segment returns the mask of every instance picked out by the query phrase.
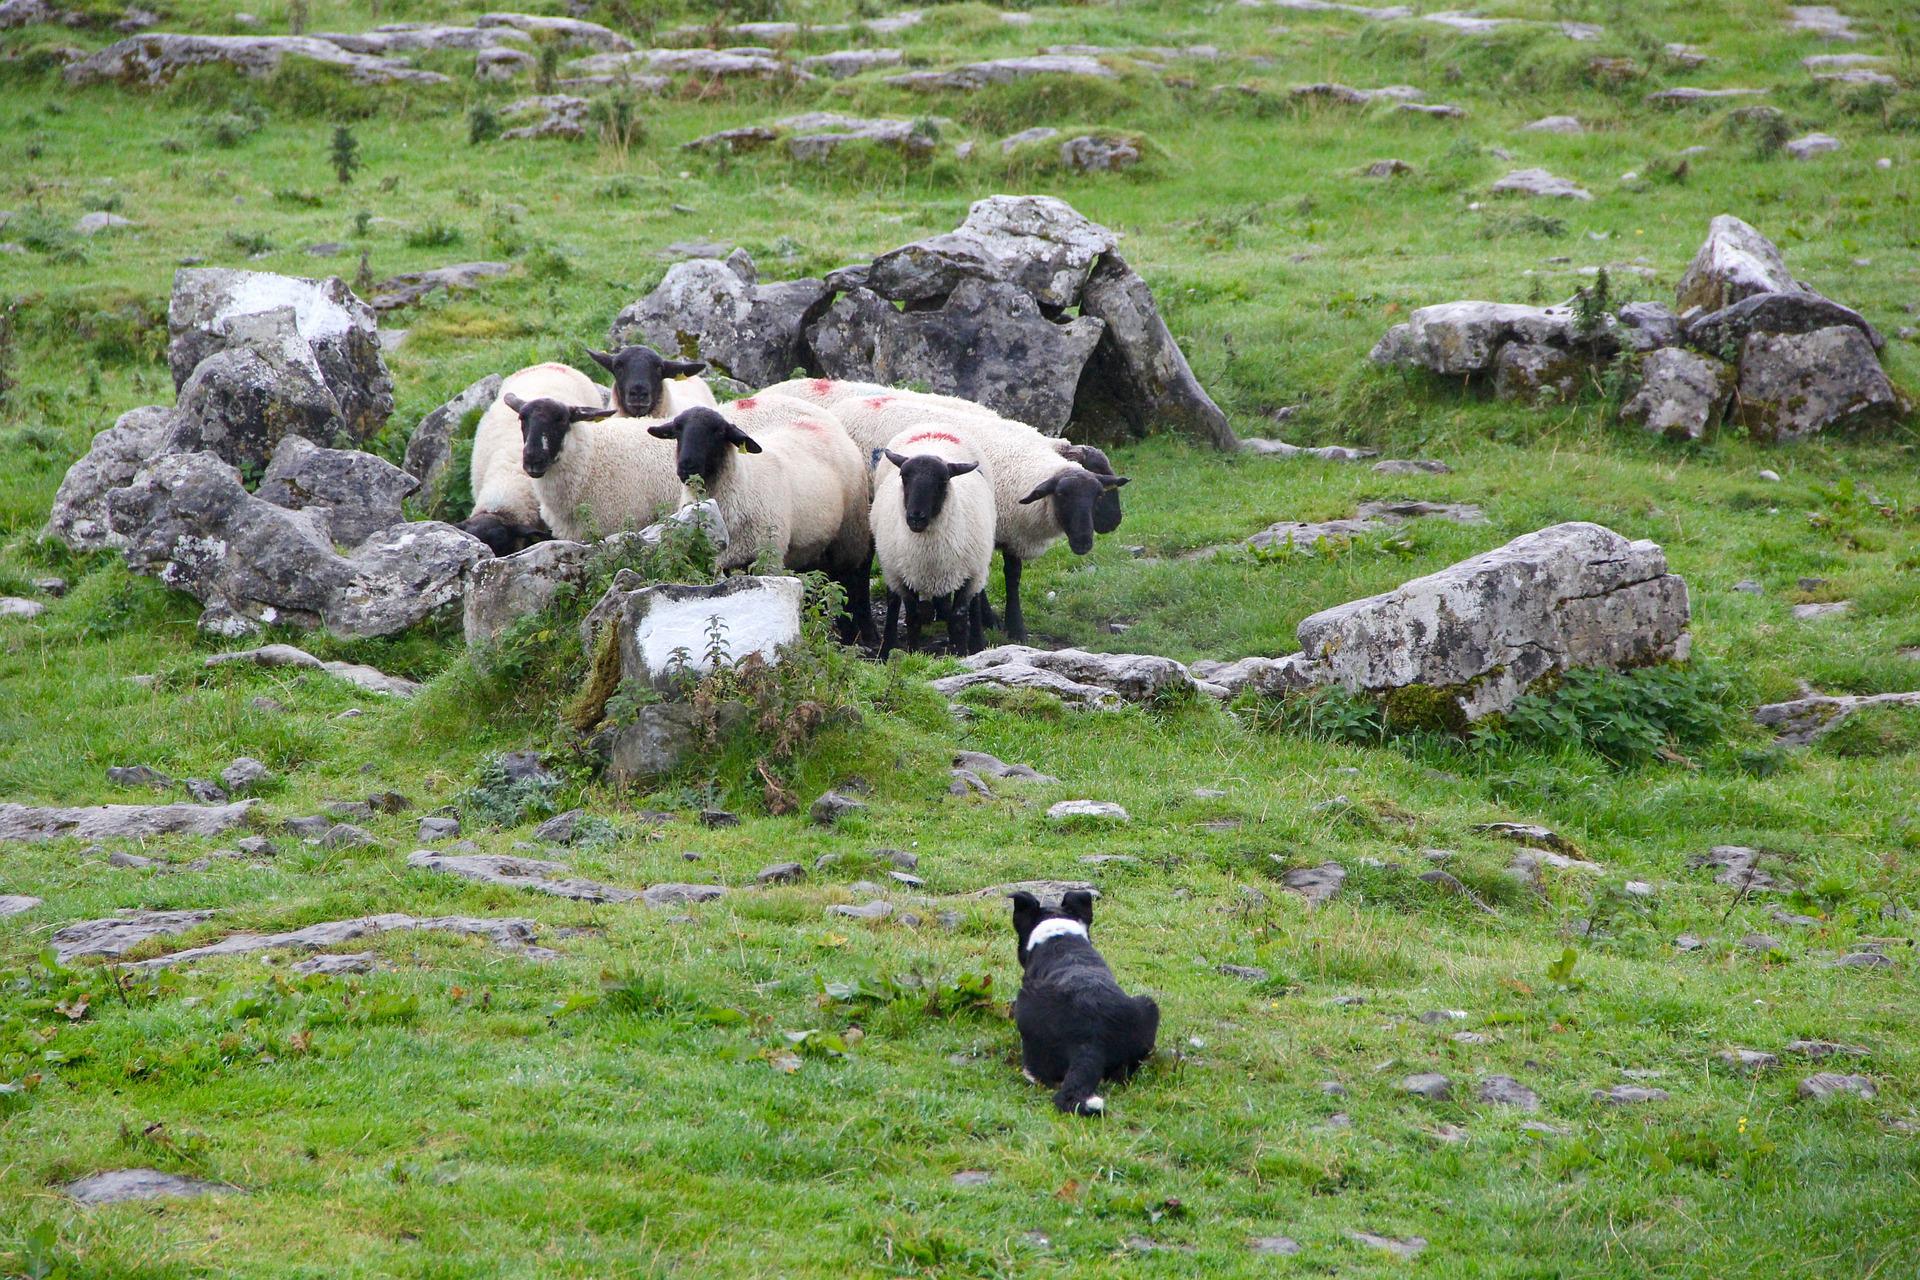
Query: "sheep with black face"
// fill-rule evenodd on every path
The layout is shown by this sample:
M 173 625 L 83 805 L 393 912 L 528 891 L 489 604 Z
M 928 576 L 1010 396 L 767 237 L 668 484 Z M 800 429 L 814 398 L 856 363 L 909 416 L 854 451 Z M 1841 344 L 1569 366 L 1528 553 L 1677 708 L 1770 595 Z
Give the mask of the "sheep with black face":
M 476 426 L 470 462 L 470 480 L 474 503 L 470 516 L 457 526 L 484 541 L 496 555 L 508 555 L 551 536 L 549 526 L 542 516 L 540 499 L 522 465 L 523 432 L 517 411 L 505 403 L 509 397 L 525 400 L 546 398 L 564 405 L 600 405 L 600 388 L 584 374 L 564 364 L 542 363 L 519 370 L 504 379 L 501 390 Z
M 510 392 L 502 398 L 519 419 L 522 436 L 520 466 L 531 481 L 543 518 L 559 537 L 584 542 L 625 530 L 641 528 L 684 502 L 684 491 L 674 472 L 674 451 L 648 433 L 649 421 L 615 416 L 612 408 L 565 403 L 549 398 L 525 399 Z
M 900 608 L 907 607 L 909 648 L 918 647 L 921 602 L 931 602 L 944 608 L 952 650 L 969 655 L 984 647 L 982 600 L 994 546 L 994 511 L 992 487 L 973 454 L 951 431 L 929 427 L 907 429 L 890 441 L 876 460 L 871 524 L 882 575 L 888 591 L 885 626 L 880 651 L 883 657 L 895 646 Z
M 822 570 L 845 588 L 848 612 L 841 629 L 844 637 L 873 638 L 869 604 L 873 546 L 869 528 L 867 473 L 859 451 L 833 414 L 787 397 L 757 395 L 714 408 L 695 408 L 646 429 L 657 439 L 673 442 L 675 475 L 682 484 L 697 483 L 718 504 L 730 541 L 718 567 L 743 570 L 765 552 L 796 571 Z
M 704 361 L 667 360 L 648 346 L 634 344 L 610 353 L 587 348 L 589 356 L 612 375 L 613 405 L 625 417 L 669 419 L 690 408 L 716 406 L 716 401 L 708 385 L 697 377 L 707 367 Z

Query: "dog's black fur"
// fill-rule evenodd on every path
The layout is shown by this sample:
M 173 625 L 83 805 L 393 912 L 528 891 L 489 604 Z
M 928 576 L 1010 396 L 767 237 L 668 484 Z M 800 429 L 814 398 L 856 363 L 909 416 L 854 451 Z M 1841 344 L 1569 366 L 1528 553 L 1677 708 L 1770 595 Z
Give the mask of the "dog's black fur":
M 1024 981 L 1012 1009 L 1022 1040 L 1022 1061 L 1027 1074 L 1041 1083 L 1059 1086 L 1052 1101 L 1059 1110 L 1070 1114 L 1097 1114 L 1105 1108 L 1098 1091 L 1102 1079 L 1126 1079 L 1153 1053 L 1160 1011 L 1151 997 L 1126 995 L 1088 937 L 1070 934 L 1051 937 L 1029 950 L 1028 939 L 1046 919 L 1071 919 L 1091 930 L 1093 898 L 1087 891 L 1065 893 L 1058 911 L 1047 910 L 1031 893 L 1013 894 L 1013 916 Z
M 707 368 L 704 361 L 666 360 L 648 346 L 629 345 L 611 353 L 587 348 L 588 356 L 613 375 L 613 403 L 620 414 L 630 417 L 652 417 L 659 406 L 665 379 L 695 376 Z

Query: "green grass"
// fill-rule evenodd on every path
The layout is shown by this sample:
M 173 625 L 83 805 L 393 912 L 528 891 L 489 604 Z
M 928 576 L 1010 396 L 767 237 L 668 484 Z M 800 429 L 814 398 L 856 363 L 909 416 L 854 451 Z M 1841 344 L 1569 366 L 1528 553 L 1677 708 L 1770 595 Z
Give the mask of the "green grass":
M 417 418 L 483 374 L 580 354 L 666 268 L 658 249 L 697 236 L 744 244 L 768 280 L 824 271 L 952 225 L 992 190 L 1045 189 L 1113 228 L 1237 431 L 1447 460 L 1450 476 L 1379 477 L 1365 467 L 1214 455 L 1165 438 L 1118 448 L 1128 519 L 1084 560 L 1057 551 L 1028 570 L 1029 623 L 1044 640 L 1194 659 L 1288 652 L 1299 619 L 1564 519 L 1657 540 L 1692 592 L 1696 654 L 1740 710 L 1796 691 L 1877 692 L 1920 686 L 1914 423 L 1870 439 L 1674 446 L 1612 423 L 1602 388 L 1544 410 L 1364 365 L 1365 350 L 1412 307 L 1458 298 L 1563 301 L 1591 267 L 1646 260 L 1655 278 L 1614 271 L 1617 292 L 1665 300 L 1714 213 L 1739 213 L 1780 243 L 1797 275 L 1875 321 L 1895 383 L 1920 388 L 1914 322 L 1916 91 L 1869 99 L 1810 85 L 1797 59 L 1831 47 L 1783 33 L 1777 6 L 1512 2 L 1492 13 L 1603 23 L 1603 40 L 1576 44 L 1541 26 L 1465 38 L 1428 24 L 1180 3 L 1043 8 L 1020 30 L 982 4 L 931 6 L 922 25 L 888 37 L 803 36 L 797 50 L 897 44 L 921 67 L 1067 44 L 1216 44 L 1230 55 L 1087 85 L 1024 84 L 931 99 L 856 80 L 640 99 L 638 144 L 469 142 L 469 112 L 528 90 L 472 84 L 470 55 L 431 56 L 451 86 L 373 90 L 295 66 L 262 83 L 204 70 L 163 91 L 65 90 L 43 49 L 115 39 L 107 24 L 0 32 L 0 206 L 11 345 L 0 368 L 0 594 L 59 573 L 74 586 L 37 621 L 0 621 L 0 800 L 74 805 L 148 798 L 105 783 L 115 763 L 206 778 L 243 753 L 273 768 L 258 820 L 277 855 L 164 873 L 117 868 L 73 840 L 5 849 L 0 890 L 45 898 L 1 933 L 0 1106 L 0 1272 L 75 1276 L 998 1275 L 1900 1276 L 1920 1270 L 1920 1041 L 1914 1035 L 1920 713 L 1865 713 L 1809 751 L 1777 752 L 1745 720 L 1674 762 L 1619 767 L 1584 747 L 1503 736 L 1343 745 L 1251 703 L 1078 715 L 1030 698 L 951 717 L 922 657 L 854 668 L 839 692 L 861 710 L 776 770 L 801 803 L 855 775 L 872 785 L 868 812 L 831 831 L 770 814 L 741 743 L 649 796 L 598 783 L 559 727 L 560 676 L 488 674 L 463 657 L 456 623 L 379 641 L 275 636 L 428 682 L 418 701 L 391 704 L 311 673 L 204 669 L 192 600 L 36 537 L 64 469 L 125 408 L 170 400 L 163 321 L 171 271 L 185 257 L 300 274 L 387 275 L 491 256 L 525 269 L 397 314 L 396 415 L 373 447 L 396 458 Z M 1097 1124 L 1060 1119 L 1017 1071 L 1017 1036 L 1000 1011 L 1019 981 L 1005 906 L 973 891 L 1034 876 L 1098 882 L 1097 938 L 1125 983 L 1163 1006 L 1161 1053 Z M 384 911 L 531 917 L 562 958 L 542 965 L 452 936 L 395 934 L 365 942 L 389 967 L 359 978 L 280 981 L 286 964 L 232 959 L 119 992 L 95 966 L 50 978 L 34 959 L 59 925 L 133 907 L 219 909 L 187 942 Z M 735 892 L 687 912 L 569 902 L 406 869 L 416 818 L 459 800 L 492 754 L 532 745 L 564 766 L 557 806 L 586 805 L 621 834 L 565 856 L 577 874 L 623 885 L 712 880 Z M 865 152 L 843 169 L 681 152 L 692 137 L 810 108 L 952 118 L 932 161 Z M 1320 555 L 1182 560 L 1181 553 L 1392 496 L 1481 503 L 1488 527 L 1423 522 Z M 1676 84 L 1767 86 L 1795 132 L 1832 131 L 1846 149 L 1803 165 L 1763 151 L 1727 106 L 1654 111 L 1641 95 Z M 1802 1062 L 1746 1078 L 1713 1056 L 1803 1037 L 1864 1045 L 1877 1100 L 1797 1101 Z M 1120 175 L 1074 176 L 1001 159 L 998 138 L 1043 123 L 1147 138 L 1151 161 Z M 77 1175 L 144 1164 L 234 1183 L 246 1196 L 87 1211 L 58 1194 Z M 1713 844 L 1760 846 L 1798 885 L 1799 928 L 1686 864 Z M 1607 872 L 1551 874 L 1539 895 L 1504 873 L 1513 849 L 1472 830 L 1499 818 L 1548 823 Z M 380 847 L 323 852 L 278 832 L 279 820 L 391 788 L 415 807 L 368 823 Z M 1460 123 L 1285 102 L 1293 83 L 1413 84 L 1472 113 Z M 913 850 L 927 885 L 878 925 L 825 916 L 887 870 L 878 848 Z M 1061 784 L 1001 783 L 994 801 L 947 796 L 947 758 L 958 747 L 1034 764 Z M 992 1002 L 838 1001 L 823 986 L 992 977 Z M 1499 202 L 1484 191 L 1507 168 L 1537 164 L 1591 189 L 1591 204 Z M 1895 0 L 1843 5 L 1910 87 L 1918 70 Z M 1344 894 L 1315 912 L 1279 887 L 1283 870 L 1333 858 L 1351 873 Z M 1055 830 L 1045 806 L 1077 796 L 1126 805 L 1124 828 Z M 1543 1097 L 1535 1117 L 1473 1101 L 1484 1074 L 1513 1074 Z M 639 33 L 701 15 L 608 0 L 592 15 Z M 238 0 L 194 0 L 162 28 L 228 33 Z M 1613 1110 L 1588 1095 L 1631 1079 L 1670 1091 L 1669 1102 Z M 1430 1241 L 1411 1266 L 1350 1242 L 1349 1229 Z M 1433 847 L 1493 914 L 1417 879 Z M 350 123 L 364 167 L 342 187 L 327 157 L 336 123 Z M 762 866 L 842 855 L 795 886 L 751 888 Z M 1409 1100 L 1396 1082 L 1431 1069 L 1455 1079 L 1455 1102 Z M 364 8 L 315 0 L 310 31 L 371 26 Z M 1832 956 L 1883 938 L 1893 970 L 1831 969 Z M 470 17 L 442 0 L 384 5 L 380 21 Z M 735 14 L 839 21 L 848 7 L 765 4 Z M 1696 42 L 1717 61 L 1686 73 L 1657 54 L 1665 40 Z M 222 842 L 168 839 L 139 852 L 182 865 Z M 88 240 L 72 221 L 105 207 L 140 224 Z M 529 839 L 532 822 L 466 832 L 490 853 Z M 1589 69 L 1593 55 L 1635 57 L 1647 74 L 1624 84 Z M 1296 1258 L 1254 1258 L 1245 1240 L 1284 1233 L 1303 1245 Z M 1851 598 L 1849 615 L 1804 624 L 1791 604 Z M 1522 133 L 1544 114 L 1580 116 L 1584 136 Z M 1415 167 L 1390 183 L 1354 176 L 1389 155 Z M 709 831 L 690 812 L 717 803 L 746 821 Z M 1756 930 L 1785 940 L 1784 958 L 1739 947 Z M 1262 984 L 1219 975 L 1220 963 L 1265 967 Z

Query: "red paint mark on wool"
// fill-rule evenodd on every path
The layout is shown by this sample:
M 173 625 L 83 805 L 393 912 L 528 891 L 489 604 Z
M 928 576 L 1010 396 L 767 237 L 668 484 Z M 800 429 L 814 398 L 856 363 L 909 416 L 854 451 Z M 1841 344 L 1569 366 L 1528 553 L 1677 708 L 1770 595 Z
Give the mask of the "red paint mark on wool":
M 815 394 L 822 395 L 830 394 L 835 385 L 834 379 L 818 378 L 811 381 L 811 389 Z
M 865 402 L 868 409 L 879 410 L 892 403 L 895 397 L 888 395 L 881 395 L 868 398 Z
M 748 397 L 734 402 L 732 406 L 742 411 L 753 410 L 756 406 L 756 397 Z
M 958 446 L 963 442 L 955 435 L 948 432 L 936 430 L 928 430 L 916 434 L 908 438 L 904 443 L 909 444 L 924 440 L 933 441 L 942 441 Z

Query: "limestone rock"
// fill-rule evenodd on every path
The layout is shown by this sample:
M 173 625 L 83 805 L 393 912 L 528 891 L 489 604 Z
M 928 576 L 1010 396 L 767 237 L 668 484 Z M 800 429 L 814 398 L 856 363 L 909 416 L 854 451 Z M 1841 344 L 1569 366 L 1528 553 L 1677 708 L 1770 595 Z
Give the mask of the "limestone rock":
M 54 499 L 44 536 L 56 538 L 77 552 L 123 547 L 126 540 L 112 530 L 106 507 L 107 493 L 130 482 L 139 471 L 166 449 L 178 426 L 175 409 L 149 405 L 123 413 L 111 427 L 95 435 L 89 452 L 69 468 Z
M 649 887 L 642 895 L 643 900 L 650 906 L 658 908 L 702 903 L 723 897 L 727 891 L 723 886 L 704 884 L 676 883 L 661 883 Z
M 1618 326 L 1616 331 L 1623 347 L 1633 351 L 1646 352 L 1679 345 L 1682 336 L 1678 319 L 1667 306 L 1652 302 L 1634 302 L 1622 306 L 1617 313 Z
M 1512 1077 L 1503 1075 L 1493 1075 L 1484 1078 L 1480 1083 L 1477 1095 L 1480 1101 L 1487 1104 L 1511 1107 L 1530 1112 L 1539 1110 L 1541 1105 L 1538 1094 Z
M 1852 1094 L 1865 1099 L 1871 1099 L 1877 1096 L 1877 1089 L 1871 1078 L 1861 1075 L 1821 1072 L 1805 1078 L 1797 1085 L 1797 1093 L 1802 1099 L 1822 1100 L 1843 1094 Z
M 0 804 L 0 842 L 13 841 L 31 842 L 69 838 L 94 840 L 116 838 L 144 840 L 169 835 L 208 836 L 221 834 L 245 823 L 258 801 L 248 800 L 227 804 L 104 805 L 87 807 L 34 807 L 17 804 Z
M 1099 320 L 1106 326 L 1079 378 L 1072 419 L 1077 433 L 1116 439 L 1137 438 L 1157 429 L 1173 429 L 1221 449 L 1232 449 L 1237 444 L 1226 417 L 1195 377 L 1182 350 L 1160 316 L 1148 286 L 1116 252 L 1108 251 L 1099 258 L 1085 282 L 1081 296 L 1081 315 Z
M 1576 667 L 1622 668 L 1683 658 L 1689 647 L 1689 608 L 1685 582 L 1666 571 L 1665 555 L 1650 541 L 1633 542 L 1599 525 L 1571 521 L 1516 538 L 1505 546 L 1405 584 L 1396 590 L 1317 613 L 1299 623 L 1298 634 L 1306 659 L 1324 678 L 1337 680 L 1351 691 L 1381 692 L 1418 685 L 1440 691 L 1467 720 L 1505 709 L 1539 676 Z
M 11 894 L 0 894 L 0 918 L 21 914 L 43 904 L 43 899 L 29 895 Z
M 1796 289 L 1752 295 L 1721 309 L 1692 319 L 1686 326 L 1686 339 L 1691 345 L 1709 352 L 1734 352 L 1751 333 L 1782 334 L 1806 334 L 1834 326 L 1850 326 L 1858 329 L 1878 352 L 1884 345 L 1884 339 L 1860 313 L 1809 291 Z
M 1313 867 L 1297 868 L 1285 872 L 1282 877 L 1283 887 L 1305 898 L 1309 905 L 1317 907 L 1337 896 L 1343 887 L 1347 874 L 1343 866 L 1337 862 L 1329 861 Z
M 806 334 L 820 367 L 830 377 L 898 385 L 921 384 L 936 392 L 966 398 L 1050 434 L 1062 434 L 1071 418 L 1081 373 L 1106 330 L 1105 322 L 1087 315 L 1059 324 L 1043 315 L 1033 296 L 1010 284 L 969 277 L 960 281 L 938 309 L 900 311 L 870 289 L 855 289 L 839 298 Z
M 633 43 L 626 37 L 603 25 L 576 18 L 509 12 L 497 12 L 482 15 L 474 21 L 479 28 L 511 28 L 531 36 L 552 39 L 567 47 L 619 52 L 633 49 Z
M 834 826 L 847 816 L 863 813 L 868 807 L 864 801 L 835 789 L 830 789 L 817 798 L 810 807 L 809 816 L 814 824 L 820 826 Z
M 1683 312 L 1695 306 L 1714 313 L 1755 294 L 1795 291 L 1798 287 L 1777 248 L 1752 226 L 1732 215 L 1720 215 L 1711 220 L 1708 237 L 1690 264 L 1676 290 L 1676 309 Z
M 1574 353 L 1552 345 L 1514 341 L 1506 343 L 1499 349 L 1494 362 L 1494 393 L 1498 398 L 1528 402 L 1552 401 L 1561 402 L 1570 401 L 1591 369 L 1591 362 Z
M 616 619 L 624 680 L 670 692 L 681 675 L 701 676 L 713 669 L 707 654 L 709 633 L 717 617 L 723 633 L 724 660 L 736 664 L 756 655 L 762 662 L 777 664 L 781 648 L 799 641 L 805 585 L 797 578 L 739 575 L 713 585 L 662 584 L 631 591 L 618 598 Z M 687 653 L 684 665 L 675 658 L 676 649 Z
M 457 876 L 486 883 L 525 889 L 580 901 L 600 903 L 632 901 L 642 896 L 638 891 L 571 877 L 570 869 L 561 863 L 510 856 L 443 854 L 430 850 L 419 850 L 409 855 L 407 865 L 412 868 Z
M 184 933 L 212 918 L 214 912 L 205 910 L 135 911 L 116 917 L 78 922 L 66 926 L 53 934 L 50 941 L 58 959 L 63 963 L 85 956 L 119 956 L 150 939 Z
M 400 913 L 390 913 L 316 924 L 287 932 L 265 935 L 246 933 L 232 935 L 219 942 L 134 963 L 130 968 L 159 969 L 206 959 L 283 949 L 316 950 L 387 932 L 447 932 L 483 937 L 502 949 L 517 952 L 531 959 L 551 959 L 556 953 L 533 944 L 539 927 L 535 921 L 519 918 L 479 918 L 455 916 L 420 918 Z
M 1147 702 L 1170 693 L 1190 689 L 1194 681 L 1184 666 L 1174 660 L 1148 654 L 1104 654 L 1075 649 L 1045 650 L 1014 644 L 993 647 L 963 659 L 963 665 L 973 672 L 1009 665 L 1028 665 L 1063 675 L 1074 681 L 1106 688 L 1128 701 Z
M 1054 197 L 996 195 L 973 203 L 965 220 L 955 230 L 888 251 L 874 260 L 863 286 L 891 301 L 915 304 L 943 299 L 968 277 L 1012 285 L 1034 296 L 1044 307 L 1061 308 L 1076 304 L 1097 260 L 1117 248 L 1116 236 Z
M 502 140 L 521 140 L 543 138 L 579 139 L 585 136 L 590 103 L 587 98 L 565 94 L 542 94 L 516 100 L 503 108 L 501 114 L 511 118 L 525 118 L 531 122 L 502 131 Z
M 1033 55 L 992 60 L 948 69 L 910 72 L 888 77 L 885 84 L 918 92 L 963 91 L 976 90 L 991 84 L 1005 84 L 1039 77 L 1069 77 L 1111 79 L 1116 74 L 1094 58 L 1082 55 Z
M 409 437 L 402 468 L 420 482 L 421 492 L 429 504 L 436 499 L 451 453 L 452 437 L 468 414 L 488 408 L 498 395 L 503 378 L 497 373 L 487 375 L 473 383 L 421 419 Z
M 377 312 L 383 313 L 409 306 L 438 291 L 463 292 L 476 288 L 484 281 L 507 275 L 512 271 L 511 263 L 475 261 L 397 275 L 377 284 L 369 303 Z
M 263 78 L 277 71 L 285 59 L 292 58 L 341 68 L 360 83 L 446 83 L 447 76 L 410 67 L 397 60 L 352 52 L 324 39 L 310 36 L 233 36 L 145 33 L 118 42 L 67 65 L 62 73 L 67 84 L 76 86 L 102 82 L 149 85 L 165 84 L 186 68 L 211 63 L 222 63 L 251 78 Z
M 1569 307 L 1544 307 L 1475 301 L 1460 301 L 1421 308 L 1412 313 L 1405 325 L 1395 326 L 1369 356 L 1376 362 L 1421 367 L 1447 377 L 1488 372 L 1501 346 L 1513 340 L 1537 346 L 1571 347 L 1579 337 L 1574 311 Z
M 1446 1101 L 1452 1097 L 1452 1082 L 1447 1076 L 1437 1073 L 1421 1073 L 1406 1077 L 1401 1082 L 1402 1090 L 1412 1095 L 1431 1101 Z
M 1761 439 L 1794 440 L 1833 429 L 1850 430 L 1892 423 L 1905 409 L 1878 362 L 1871 341 L 1856 327 L 1834 326 L 1802 334 L 1749 333 L 1741 352 L 1738 402 L 1739 418 Z
M 1515 194 L 1539 197 L 1560 198 L 1587 201 L 1592 199 L 1591 193 L 1572 182 L 1555 176 L 1540 167 L 1512 171 L 1494 183 L 1491 189 L 1494 194 Z
M 607 761 L 606 775 L 609 782 L 622 786 L 649 782 L 672 772 L 691 753 L 698 740 L 698 717 L 693 708 L 686 703 L 669 702 L 641 705 L 631 721 L 603 731 L 595 741 Z
M 1090 800 L 1062 800 L 1049 807 L 1046 814 L 1049 820 L 1058 823 L 1074 821 L 1129 822 L 1131 817 L 1124 808 L 1116 803 Z
M 212 1195 L 227 1195 L 237 1190 L 230 1186 L 183 1175 L 150 1169 L 123 1169 L 97 1173 L 69 1183 L 63 1188 L 69 1197 L 86 1207 L 126 1202 L 162 1199 L 189 1199 Z
M 1813 694 L 1787 702 L 1763 705 L 1755 710 L 1754 719 L 1760 726 L 1774 729 L 1777 743 L 1787 746 L 1805 746 L 1830 732 L 1855 711 L 1865 707 L 1882 706 L 1905 706 L 1920 707 L 1920 691 L 1867 695 L 1825 695 Z
M 623 309 L 613 323 L 609 340 L 616 346 L 645 343 L 671 358 L 704 359 L 718 372 L 759 387 L 783 380 L 804 363 L 801 347 L 804 323 L 829 294 L 823 281 L 808 279 L 768 285 L 756 284 L 751 260 L 740 254 L 741 262 L 700 259 L 674 264 L 654 292 Z
M 1734 371 L 1719 360 L 1678 347 L 1666 347 L 1649 353 L 1641 364 L 1639 386 L 1621 408 L 1621 418 L 1650 432 L 1672 439 L 1699 440 L 1718 425 L 1734 386 Z
M 279 441 L 255 496 L 289 510 L 312 510 L 320 516 L 335 543 L 354 547 L 377 531 L 404 521 L 402 501 L 419 487 L 419 480 L 375 455 L 357 451 L 322 448 L 300 436 L 288 436 Z

